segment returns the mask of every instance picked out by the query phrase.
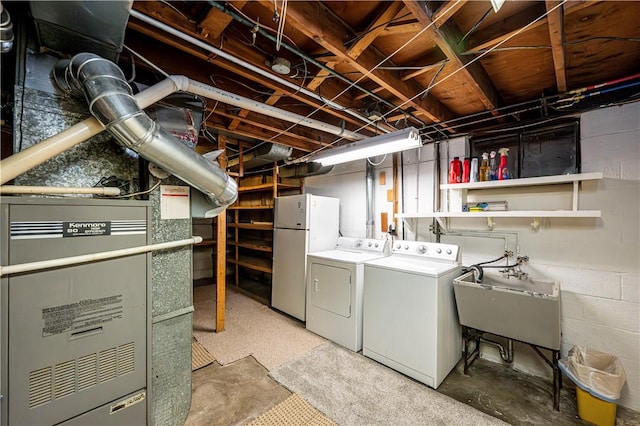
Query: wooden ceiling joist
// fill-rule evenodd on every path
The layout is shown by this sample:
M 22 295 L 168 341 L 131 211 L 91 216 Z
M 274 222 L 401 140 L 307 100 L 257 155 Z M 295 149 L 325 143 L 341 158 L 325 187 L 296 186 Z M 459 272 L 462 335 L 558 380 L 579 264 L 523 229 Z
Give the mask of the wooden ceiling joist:
M 566 70 L 564 48 L 563 43 L 564 39 L 563 10 L 562 1 L 554 0 L 546 0 L 545 4 L 548 14 L 547 16 L 554 66 L 556 78 L 557 89 L 559 93 L 567 92 L 567 87 Z
M 468 0 L 449 0 L 442 5 L 436 10 L 431 19 L 435 22 L 436 27 L 440 27 L 465 5 Z
M 432 25 L 432 21 L 425 10 L 423 2 L 417 2 L 413 0 L 403 0 L 406 6 L 421 23 L 423 25 L 428 28 L 427 31 L 439 47 L 467 82 L 473 93 L 480 99 L 487 109 L 492 111 L 495 115 L 496 108 L 500 106 L 501 98 L 493 83 L 479 61 L 472 62 L 473 58 L 459 54 L 465 51 L 458 47 L 458 43 L 462 38 L 463 35 L 455 23 L 451 20 L 446 21 L 438 28 Z
M 357 61 L 348 55 L 348 49 L 344 46 L 345 36 L 351 39 L 357 34 L 324 5 L 318 2 L 291 2 L 288 6 L 288 16 L 287 21 L 290 25 L 294 25 L 297 29 L 345 62 L 402 100 L 407 105 L 415 108 L 417 113 L 432 121 L 438 122 L 445 121 L 454 117 L 452 113 L 438 100 L 434 97 L 428 97 L 422 100 L 415 96 L 422 92 L 422 88 L 412 82 L 403 82 L 397 74 L 388 70 L 375 69 L 382 63 L 391 63 L 388 59 L 373 49 L 368 49 L 362 52 Z
M 219 38 L 233 20 L 233 18 L 227 14 L 215 8 L 211 8 L 204 19 L 198 25 L 201 29 L 201 36 L 208 37 L 215 39 Z M 240 0 L 236 0 L 232 5 L 240 11 L 250 1 Z

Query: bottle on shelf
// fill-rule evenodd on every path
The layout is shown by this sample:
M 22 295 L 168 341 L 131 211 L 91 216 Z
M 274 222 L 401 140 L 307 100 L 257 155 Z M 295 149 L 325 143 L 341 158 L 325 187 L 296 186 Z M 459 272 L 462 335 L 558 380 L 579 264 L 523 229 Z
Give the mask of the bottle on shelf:
M 479 181 L 488 181 L 489 179 L 489 155 L 486 151 L 482 155 L 482 160 L 480 168 L 479 177 Z
M 465 158 L 463 162 L 462 171 L 462 182 L 467 184 L 470 180 L 471 166 L 471 162 L 470 158 Z
M 469 181 L 472 182 L 478 182 L 479 177 L 478 174 L 478 158 L 472 158 L 471 161 L 471 166 L 470 177 Z
M 505 180 L 510 179 L 510 176 L 508 166 L 508 154 L 509 148 L 499 148 L 500 158 L 500 163 L 498 171 L 498 180 Z
M 454 157 L 450 164 L 449 173 L 448 183 L 454 184 L 455 183 L 460 183 L 462 180 L 462 163 L 459 159 L 459 157 Z
M 490 153 L 489 168 L 489 180 L 497 180 L 498 178 L 498 163 L 496 157 L 496 151 L 491 151 Z

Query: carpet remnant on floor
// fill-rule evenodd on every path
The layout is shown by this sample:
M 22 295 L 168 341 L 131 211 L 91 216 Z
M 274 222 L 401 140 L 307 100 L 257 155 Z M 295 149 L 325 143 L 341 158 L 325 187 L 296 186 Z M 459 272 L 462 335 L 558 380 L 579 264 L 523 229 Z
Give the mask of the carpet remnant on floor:
M 216 304 L 211 286 L 203 286 L 194 288 L 194 300 L 193 335 L 223 366 L 251 355 L 261 364 L 270 371 L 308 352 L 312 349 L 326 342 L 326 340 L 306 330 L 301 323 L 273 311 L 268 307 L 235 291 L 228 288 L 226 293 L 225 330 L 219 333 L 214 332 Z
M 506 425 L 501 421 L 455 400 L 361 355 L 345 349 L 333 343 L 326 343 L 305 355 L 278 368 L 270 373 L 273 378 L 291 391 L 299 394 L 313 406 L 341 425 L 452 425 Z
M 338 426 L 334 422 L 312 406 L 299 395 L 294 393 L 288 398 L 275 406 L 249 423 L 248 426 L 297 426 L 301 425 L 312 426 Z
M 193 337 L 192 344 L 192 372 L 206 366 L 214 362 L 215 360 L 214 358 L 202 344 L 199 343 L 195 337 Z

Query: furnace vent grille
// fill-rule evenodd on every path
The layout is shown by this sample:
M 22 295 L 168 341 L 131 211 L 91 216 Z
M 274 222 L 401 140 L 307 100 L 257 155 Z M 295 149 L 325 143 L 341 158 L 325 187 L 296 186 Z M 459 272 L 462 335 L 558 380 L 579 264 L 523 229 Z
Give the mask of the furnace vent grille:
M 131 342 L 123 345 L 87 355 L 55 365 L 36 370 L 29 373 L 29 409 L 48 403 L 54 399 L 59 399 L 102 383 L 133 372 L 135 368 L 135 344 Z
M 29 378 L 29 409 L 48 402 L 52 400 L 52 367 L 47 367 L 42 369 L 36 370 L 31 372 Z
M 118 369 L 119 375 L 123 375 L 134 372 L 135 362 L 135 351 L 134 342 L 120 346 L 118 349 Z
M 85 356 L 78 359 L 77 363 L 78 385 L 78 391 L 81 391 L 97 384 L 97 354 L 93 353 Z
M 55 381 L 55 391 L 54 398 L 59 399 L 74 393 L 75 391 L 75 360 L 71 360 L 55 366 L 54 383 Z

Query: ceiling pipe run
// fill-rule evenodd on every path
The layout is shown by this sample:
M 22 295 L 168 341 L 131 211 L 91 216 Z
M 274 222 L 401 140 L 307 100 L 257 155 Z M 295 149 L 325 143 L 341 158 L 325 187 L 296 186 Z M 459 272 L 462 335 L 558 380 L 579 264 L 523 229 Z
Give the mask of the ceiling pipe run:
M 163 129 L 139 108 L 123 73 L 114 63 L 96 55 L 88 53 L 81 53 L 68 60 L 59 61 L 54 70 L 54 75 L 57 85 L 66 92 L 85 95 L 91 113 L 107 130 L 114 138 L 146 159 L 158 165 L 200 191 L 207 196 L 217 211 L 221 211 L 237 199 L 237 184 L 216 164 L 206 159 L 177 140 L 168 132 Z
M 303 87 L 271 73 L 206 43 L 199 40 L 143 14 L 135 10 L 131 10 L 131 16 L 168 33 L 218 56 L 264 77 L 268 78 L 277 83 L 313 98 L 334 109 L 342 111 L 367 124 L 372 126 L 380 131 L 387 133 L 392 131 L 382 126 L 377 126 L 375 122 L 347 108 L 321 96 Z

